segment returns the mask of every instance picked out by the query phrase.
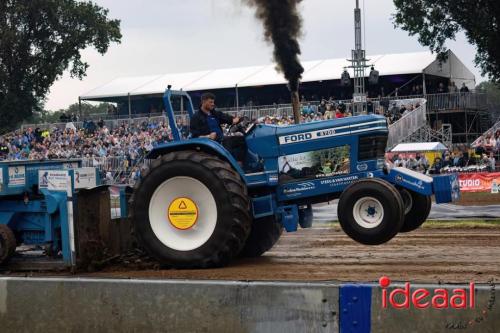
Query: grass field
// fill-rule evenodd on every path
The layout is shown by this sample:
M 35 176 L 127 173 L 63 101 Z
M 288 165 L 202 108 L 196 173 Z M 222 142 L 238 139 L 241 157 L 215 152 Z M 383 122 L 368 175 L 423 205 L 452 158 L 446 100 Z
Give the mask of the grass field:
M 446 229 L 451 228 L 474 229 L 478 228 L 495 229 L 500 229 L 500 218 L 498 219 L 483 219 L 485 220 L 480 219 L 462 220 L 429 220 L 424 223 L 422 227 L 430 229 Z

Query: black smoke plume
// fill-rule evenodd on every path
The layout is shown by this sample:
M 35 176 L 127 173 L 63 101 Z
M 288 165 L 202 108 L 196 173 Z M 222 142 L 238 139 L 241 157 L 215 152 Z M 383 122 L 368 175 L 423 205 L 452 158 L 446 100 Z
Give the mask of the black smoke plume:
M 265 33 L 265 39 L 274 45 L 274 57 L 279 71 L 283 72 L 285 77 L 289 83 L 289 87 L 292 92 L 298 90 L 299 82 L 304 71 L 298 57 L 301 53 L 298 39 L 301 35 L 302 20 L 297 9 L 297 5 L 302 0 L 242 0 L 246 3 L 256 8 L 256 17 L 263 22 Z

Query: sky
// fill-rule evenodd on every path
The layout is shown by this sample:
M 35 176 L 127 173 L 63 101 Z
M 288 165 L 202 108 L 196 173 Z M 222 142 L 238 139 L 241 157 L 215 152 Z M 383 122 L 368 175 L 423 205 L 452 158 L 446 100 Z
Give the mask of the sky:
M 247 7 L 239 0 L 93 0 L 99 5 L 110 10 L 108 17 L 121 20 L 122 44 L 112 44 L 106 54 L 101 55 L 90 47 L 82 51 L 82 57 L 90 66 L 83 80 L 71 78 L 67 72 L 52 86 L 46 102 L 46 110 L 59 110 L 78 102 L 78 96 L 120 77 L 162 74 L 268 64 L 272 62 L 272 46 L 264 41 L 261 23 L 255 18 L 253 9 Z M 302 53 L 301 60 L 316 60 L 332 58 L 348 58 L 354 45 L 353 11 L 356 0 L 303 0 L 300 6 L 303 22 L 303 35 L 300 40 Z M 392 0 L 360 0 L 365 22 L 365 47 L 368 55 L 427 51 L 418 42 L 417 37 L 409 37 L 407 32 L 394 27 L 392 20 L 395 9 Z M 474 67 L 475 48 L 468 43 L 464 35 L 460 33 L 455 41 L 448 42 L 448 46 L 476 76 L 476 81 L 481 82 L 480 70 Z

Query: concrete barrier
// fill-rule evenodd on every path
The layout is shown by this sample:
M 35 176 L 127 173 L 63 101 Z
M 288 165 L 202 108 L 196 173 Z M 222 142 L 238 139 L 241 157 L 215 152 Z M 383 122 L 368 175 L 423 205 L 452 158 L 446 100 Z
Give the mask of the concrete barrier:
M 210 332 L 338 332 L 338 287 L 330 284 L 245 282 L 127 280 L 13 278 L 0 278 L 0 329 L 1 333 L 14 332 Z
M 470 309 L 470 298 L 466 300 L 467 309 L 436 309 L 431 306 L 421 309 L 415 307 L 410 298 L 417 289 L 426 289 L 430 295 L 420 301 L 419 305 L 431 300 L 437 289 L 445 289 L 450 300 L 456 289 L 465 289 L 469 298 L 469 285 L 412 285 L 408 288 L 409 300 L 408 307 L 396 308 L 390 303 L 391 293 L 398 287 L 405 292 L 405 285 L 397 282 L 383 289 L 377 284 L 292 283 L 286 282 L 252 282 L 161 280 L 136 280 L 57 278 L 0 278 L 0 332 L 7 332 L 238 332 L 352 332 L 357 333 L 380 332 L 498 332 L 500 327 L 500 295 L 495 285 L 476 285 L 474 291 L 474 307 Z M 402 291 L 392 299 L 398 304 L 404 304 L 406 297 Z

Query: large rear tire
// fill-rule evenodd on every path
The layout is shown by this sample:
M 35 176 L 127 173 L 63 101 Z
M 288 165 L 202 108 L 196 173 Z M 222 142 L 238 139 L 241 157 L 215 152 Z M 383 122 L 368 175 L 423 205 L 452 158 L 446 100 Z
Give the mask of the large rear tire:
M 165 265 L 178 268 L 197 268 L 220 267 L 228 264 L 242 249 L 250 231 L 251 220 L 250 213 L 250 204 L 246 187 L 241 178 L 228 163 L 215 156 L 196 151 L 182 151 L 167 154 L 152 162 L 152 166 L 137 185 L 131 200 L 131 215 L 136 237 L 149 254 Z
M 338 216 L 340 224 L 345 233 L 354 240 L 360 243 L 368 245 L 378 245 L 386 242 L 393 238 L 399 231 L 403 225 L 404 215 L 402 198 L 398 191 L 388 182 L 378 179 L 364 179 L 350 185 L 340 196 L 338 207 Z
M 5 264 L 10 260 L 15 253 L 16 249 L 16 244 L 17 244 L 15 236 L 12 230 L 6 225 L 0 223 L 0 265 Z
M 400 232 L 404 233 L 413 231 L 419 228 L 427 219 L 429 215 L 432 205 L 432 201 L 430 196 L 425 196 L 415 192 L 403 189 L 399 192 L 401 192 L 405 206 L 405 213 L 404 222 Z
M 240 255 L 243 257 L 259 257 L 272 248 L 279 239 L 283 231 L 283 227 L 281 223 L 277 222 L 274 216 L 275 215 L 253 220 L 251 231 L 249 236 L 245 243 Z

